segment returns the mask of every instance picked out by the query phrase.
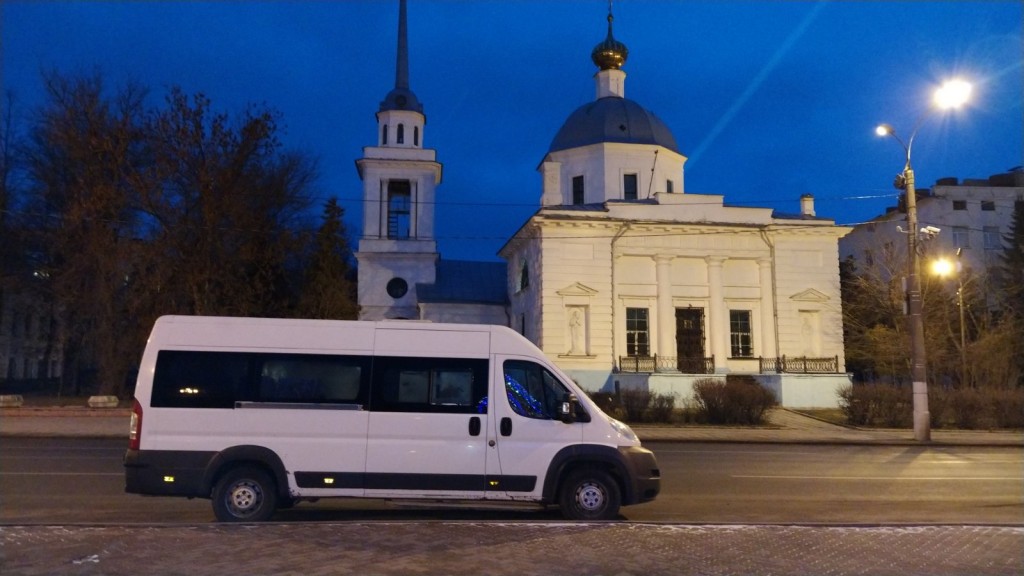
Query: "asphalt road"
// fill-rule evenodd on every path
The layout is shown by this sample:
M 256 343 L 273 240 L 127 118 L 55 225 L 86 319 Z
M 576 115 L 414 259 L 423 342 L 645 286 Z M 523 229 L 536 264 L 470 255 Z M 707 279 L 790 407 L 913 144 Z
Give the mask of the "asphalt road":
M 653 443 L 663 475 L 662 493 L 655 502 L 622 509 L 622 519 L 638 522 L 695 523 L 765 523 L 896 524 L 919 523 L 1024 525 L 1024 453 L 1019 448 L 840 446 L 730 444 Z M 121 460 L 125 447 L 123 439 L 0 438 L 0 524 L 208 523 L 214 521 L 208 500 L 146 497 L 124 494 Z M 514 520 L 557 521 L 557 511 L 460 508 L 432 504 L 411 506 L 382 501 L 336 500 L 302 504 L 277 515 L 276 521 L 422 520 Z

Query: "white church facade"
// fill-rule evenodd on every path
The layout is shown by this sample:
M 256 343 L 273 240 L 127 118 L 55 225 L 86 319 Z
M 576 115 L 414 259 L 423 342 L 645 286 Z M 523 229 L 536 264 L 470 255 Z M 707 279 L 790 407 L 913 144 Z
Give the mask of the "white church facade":
M 397 318 L 505 324 L 521 332 L 588 390 L 608 390 L 621 386 L 689 396 L 696 379 L 734 374 L 749 374 L 773 391 L 785 407 L 829 407 L 837 405 L 837 388 L 846 383 L 839 278 L 838 239 L 850 230 L 815 215 L 812 196 L 794 199 L 794 214 L 782 214 L 767 208 L 728 206 L 722 196 L 684 192 L 685 159 L 668 127 L 639 104 L 625 97 L 627 47 L 613 38 L 610 13 L 607 37 L 593 49 L 596 98 L 573 112 L 557 132 L 539 167 L 541 182 L 539 208 L 498 251 L 506 263 L 500 272 L 487 264 L 442 261 L 433 240 L 433 198 L 442 173 L 432 150 L 422 149 L 423 111 L 409 109 L 408 84 L 403 85 L 405 8 L 400 7 L 399 60 L 396 86 L 378 111 L 378 147 L 367 148 L 357 164 L 364 183 L 364 230 L 359 245 L 359 301 L 362 319 Z M 389 143 L 387 134 L 411 129 L 420 136 L 412 143 Z M 407 108 L 398 110 L 388 106 L 403 94 Z

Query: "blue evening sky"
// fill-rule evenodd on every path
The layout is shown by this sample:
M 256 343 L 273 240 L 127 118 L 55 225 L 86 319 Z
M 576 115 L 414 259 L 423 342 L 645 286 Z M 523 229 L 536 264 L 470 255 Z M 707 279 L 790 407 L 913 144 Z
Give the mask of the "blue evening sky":
M 912 150 L 919 188 L 944 177 L 981 178 L 1024 164 L 1022 38 L 1024 3 L 1017 1 L 655 1 L 615 1 L 614 37 L 628 46 L 626 95 L 658 115 L 669 127 L 686 157 L 685 192 L 725 195 L 726 203 L 798 212 L 800 195 L 813 193 L 818 214 L 845 224 L 869 220 L 897 202 L 891 179 L 903 167 L 903 151 L 894 140 L 877 138 L 872 130 L 879 122 L 891 122 L 905 138 L 930 104 L 931 91 L 943 80 L 959 75 L 975 83 L 974 98 L 964 110 L 927 117 Z M 234 114 L 250 103 L 265 103 L 282 112 L 287 146 L 307 151 L 319 159 L 318 197 L 342 200 L 353 241 L 359 236 L 361 185 L 353 163 L 376 138 L 375 111 L 394 81 L 398 0 L 353 1 L 171 2 L 60 2 L 5 0 L 1 5 L 2 89 L 15 95 L 15 113 L 26 117 L 41 98 L 40 69 L 102 73 L 110 86 L 135 78 L 161 99 L 170 85 L 209 95 L 216 109 Z M 409 0 L 410 86 L 424 104 L 427 121 L 424 140 L 444 165 L 444 179 L 438 191 L 437 233 L 441 254 L 448 259 L 496 259 L 496 250 L 538 207 L 541 182 L 536 170 L 557 130 L 572 111 L 595 97 L 590 50 L 606 36 L 606 1 L 471 1 Z

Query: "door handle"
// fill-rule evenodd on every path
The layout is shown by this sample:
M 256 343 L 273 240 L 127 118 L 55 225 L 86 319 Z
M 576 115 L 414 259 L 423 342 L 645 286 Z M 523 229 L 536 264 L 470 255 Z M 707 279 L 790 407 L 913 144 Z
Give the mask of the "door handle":
M 507 417 L 503 417 L 500 422 L 500 434 L 503 436 L 510 436 L 512 433 L 512 423 L 511 418 Z
M 469 434 L 472 436 L 478 436 L 481 431 L 481 422 L 479 418 L 475 416 L 470 418 L 469 425 Z

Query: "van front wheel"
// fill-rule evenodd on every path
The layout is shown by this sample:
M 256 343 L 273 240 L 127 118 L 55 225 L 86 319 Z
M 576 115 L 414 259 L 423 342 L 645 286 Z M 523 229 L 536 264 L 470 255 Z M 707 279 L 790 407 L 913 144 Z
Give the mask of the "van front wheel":
M 563 516 L 571 520 L 609 520 L 614 519 L 618 516 L 621 500 L 619 486 L 607 472 L 596 469 L 580 469 L 571 473 L 562 485 L 559 502 Z
M 239 467 L 229 471 L 217 482 L 212 495 L 212 503 L 216 518 L 223 522 L 256 522 L 268 520 L 274 513 L 277 499 L 275 484 L 269 475 L 263 470 L 253 467 Z

